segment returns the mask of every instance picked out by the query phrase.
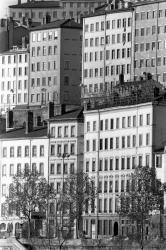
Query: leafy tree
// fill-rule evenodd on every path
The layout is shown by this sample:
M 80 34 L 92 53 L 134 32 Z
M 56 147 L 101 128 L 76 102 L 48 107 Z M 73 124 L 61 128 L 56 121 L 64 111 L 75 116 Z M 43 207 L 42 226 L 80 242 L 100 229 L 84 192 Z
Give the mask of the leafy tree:
M 160 190 L 161 186 L 160 182 L 156 179 L 156 175 L 155 170 L 154 168 L 144 167 L 139 166 L 135 170 L 133 174 L 131 174 L 130 183 L 130 187 L 126 188 L 128 190 L 120 195 L 120 207 L 119 212 L 120 216 L 122 216 L 127 217 L 136 222 L 137 228 L 137 232 L 140 237 L 141 241 L 141 246 L 143 250 L 144 227 L 145 221 L 149 219 L 150 219 L 151 215 L 154 210 L 159 210 L 161 207 L 161 194 Z M 140 225 L 140 230 L 139 228 Z
M 94 182 L 93 180 L 89 178 L 87 174 L 81 171 L 75 174 L 69 176 L 65 179 L 64 186 L 64 206 L 67 210 L 67 207 L 69 212 L 70 218 L 70 223 L 74 222 L 75 220 L 76 224 L 76 237 L 80 237 L 83 233 L 83 229 L 82 216 L 84 211 L 87 210 L 89 205 L 91 205 L 92 210 L 94 209 L 95 199 L 97 192 L 97 188 L 96 190 Z
M 30 224 L 31 224 L 32 215 L 36 210 L 39 211 L 46 213 L 47 206 L 48 202 L 48 199 L 50 199 L 54 196 L 52 192 L 50 192 L 50 188 L 45 178 L 41 177 L 37 171 L 32 171 L 28 169 L 27 169 L 20 173 L 19 173 L 13 177 L 13 179 L 12 183 L 9 188 L 9 195 L 6 200 L 7 203 L 9 207 L 13 207 L 16 212 L 17 216 L 26 220 L 28 224 L 28 238 L 30 238 L 31 234 Z

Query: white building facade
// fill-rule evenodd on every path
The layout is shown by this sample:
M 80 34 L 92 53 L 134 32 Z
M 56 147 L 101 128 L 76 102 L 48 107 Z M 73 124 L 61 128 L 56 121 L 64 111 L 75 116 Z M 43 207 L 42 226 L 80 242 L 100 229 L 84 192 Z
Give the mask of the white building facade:
M 0 170 L 1 168 L 0 177 L 0 181 L 1 185 L 0 192 L 0 219 L 1 229 L 7 231 L 8 225 L 12 223 L 12 230 L 11 234 L 15 235 L 20 227 L 21 219 L 17 216 L 16 212 L 11 209 L 7 209 L 6 202 L 6 198 L 9 194 L 9 187 L 12 182 L 12 179 L 14 175 L 22 171 L 27 168 L 34 170 L 36 169 L 42 177 L 45 177 L 48 181 L 48 148 L 49 150 L 48 143 L 49 141 L 47 135 L 47 128 L 37 130 L 39 131 L 30 132 L 27 136 L 24 129 L 20 129 L 6 133 L 1 135 L 0 140 L 0 155 L 1 153 L 0 162 Z
M 0 88 L 1 92 L 0 97 L 0 113 L 6 112 L 6 110 L 8 110 L 12 109 L 17 105 L 21 105 L 27 106 L 28 104 L 28 89 L 29 81 L 28 83 L 29 75 L 29 54 L 27 50 L 28 49 L 20 49 L 16 48 L 12 50 L 1 54 L 0 55 Z
M 84 170 L 90 177 L 94 179 L 99 192 L 98 196 L 96 199 L 95 207 L 89 207 L 84 216 L 84 229 L 87 235 L 91 237 L 107 237 L 111 235 L 126 235 L 133 232 L 134 226 L 126 219 L 118 217 L 119 195 L 130 187 L 129 178 L 135 167 L 139 165 L 152 167 L 154 163 L 154 157 L 153 153 L 155 148 L 159 147 L 166 137 L 164 124 L 165 122 L 165 118 L 166 108 L 164 104 L 156 105 L 151 102 L 149 103 L 143 103 L 138 105 L 110 107 L 105 109 L 84 111 L 85 126 L 84 141 Z
M 83 114 L 82 109 L 77 109 L 79 110 L 74 110 L 55 117 L 49 120 L 50 141 L 49 148 L 50 146 L 49 153 L 49 182 L 52 187 L 57 191 L 57 193 L 61 191 L 67 177 L 73 175 L 77 173 L 81 170 L 83 170 L 83 137 L 84 131 L 83 118 Z M 54 201 L 53 204 L 50 204 L 49 216 L 50 218 L 50 224 L 54 226 L 56 222 L 55 219 L 50 217 L 55 213 L 56 207 Z
M 108 93 L 112 92 L 113 87 L 119 82 L 119 77 L 120 73 L 123 73 L 125 81 L 130 80 L 131 76 L 131 58 L 132 36 L 132 9 L 128 8 L 115 9 L 111 10 L 109 4 L 105 9 L 88 16 L 83 19 L 83 33 L 82 66 L 82 97 L 92 97 L 98 96 L 104 93 Z

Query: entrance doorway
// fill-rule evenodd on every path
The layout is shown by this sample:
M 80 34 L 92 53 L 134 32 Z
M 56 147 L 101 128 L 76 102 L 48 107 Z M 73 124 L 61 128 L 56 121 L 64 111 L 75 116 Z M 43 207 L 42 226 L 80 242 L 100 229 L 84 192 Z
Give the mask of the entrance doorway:
M 115 222 L 114 225 L 114 236 L 117 236 L 118 234 L 118 222 Z

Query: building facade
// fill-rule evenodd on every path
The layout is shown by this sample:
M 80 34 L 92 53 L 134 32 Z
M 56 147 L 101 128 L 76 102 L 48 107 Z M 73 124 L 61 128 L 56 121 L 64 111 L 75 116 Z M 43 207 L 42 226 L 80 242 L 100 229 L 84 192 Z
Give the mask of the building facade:
M 166 108 L 165 103 L 161 103 L 158 105 L 152 102 L 143 101 L 143 103 L 127 105 L 128 104 L 110 106 L 109 108 L 95 110 L 91 109 L 84 112 L 85 125 L 84 129 L 84 171 L 94 180 L 99 191 L 99 193 L 96 199 L 95 206 L 89 208 L 84 215 L 84 229 L 87 235 L 93 238 L 107 237 L 111 235 L 121 235 L 125 236 L 134 232 L 134 224 L 130 221 L 128 219 L 120 218 L 118 214 L 119 202 L 119 195 L 123 192 L 125 192 L 130 185 L 129 179 L 131 174 L 137 165 L 153 167 L 155 163 L 154 156 L 154 150 L 160 147 L 164 141 L 166 136 L 164 127 Z
M 81 25 L 76 23 L 72 20 L 61 20 L 50 23 L 31 29 L 30 36 L 30 70 L 29 103 L 30 107 L 37 110 L 41 107 L 46 107 L 51 101 L 55 105 L 63 104 L 72 105 L 79 105 L 80 101 L 80 86 L 81 64 L 81 38 L 82 30 Z
M 13 109 L 16 105 L 28 105 L 28 89 L 29 81 L 28 83 L 29 77 L 29 54 L 27 49 L 19 49 L 16 47 L 11 50 L 0 54 L 0 88 L 1 92 L 0 97 L 0 113 L 2 113 L 6 111 L 7 110 Z
M 77 173 L 81 170 L 83 170 L 83 140 L 84 130 L 83 117 L 83 113 L 82 109 L 72 110 L 74 111 L 65 112 L 64 114 L 56 116 L 56 117 L 49 120 L 49 124 L 48 128 L 49 128 L 50 139 L 49 148 L 50 146 L 49 153 L 49 182 L 52 187 L 59 193 L 64 185 L 66 179 L 69 175 L 73 175 Z M 50 206 L 49 215 L 51 225 L 55 225 L 56 221 L 54 214 L 57 207 L 53 202 Z
M 166 72 L 165 68 L 166 62 L 166 24 L 165 26 L 166 18 L 166 2 L 162 0 L 158 1 L 140 2 L 133 4 L 134 9 L 133 26 L 133 33 L 135 33 L 134 45 L 133 52 L 133 70 L 132 74 L 136 79 L 144 73 L 142 72 L 149 72 L 154 76 L 152 77 L 162 83 L 165 88 L 166 84 Z
M 47 135 L 47 128 L 42 128 L 30 132 L 26 134 L 24 129 L 11 130 L 10 132 L 5 133 L 0 135 L 0 170 L 1 168 L 0 177 L 0 181 L 1 185 L 0 192 L 0 219 L 1 229 L 7 232 L 8 224 L 12 225 L 12 230 L 11 234 L 13 235 L 17 234 L 17 229 L 19 229 L 21 221 L 19 217 L 17 216 L 16 212 L 11 209 L 7 209 L 6 198 L 9 194 L 9 188 L 12 181 L 13 176 L 17 173 L 26 169 L 37 170 L 41 176 L 46 178 L 48 181 L 48 150 L 49 148 L 48 143 L 49 141 Z
M 32 19 L 35 22 L 39 22 L 42 24 L 46 22 L 46 16 L 50 15 L 48 16 L 52 19 L 50 20 L 53 21 L 60 19 L 65 19 L 74 18 L 76 22 L 80 22 L 82 16 L 87 14 L 91 12 L 97 7 L 106 2 L 102 0 L 93 1 L 95 0 L 86 0 L 82 1 L 78 0 L 68 1 L 64 0 L 60 1 L 30 1 L 26 0 L 28 1 L 25 3 L 21 3 L 21 1 L 18 1 L 18 4 L 10 6 L 10 16 L 17 20 L 22 19 L 23 17 Z
M 133 18 L 132 9 L 127 6 L 122 6 L 118 9 L 112 9 L 112 5 L 108 4 L 105 8 L 97 11 L 93 14 L 88 16 L 83 19 L 83 46 L 82 55 L 82 98 L 90 97 L 94 97 L 102 95 L 107 93 L 111 93 L 113 88 L 119 81 L 119 75 L 123 73 L 125 82 L 131 79 L 131 59 L 132 37 L 132 22 Z

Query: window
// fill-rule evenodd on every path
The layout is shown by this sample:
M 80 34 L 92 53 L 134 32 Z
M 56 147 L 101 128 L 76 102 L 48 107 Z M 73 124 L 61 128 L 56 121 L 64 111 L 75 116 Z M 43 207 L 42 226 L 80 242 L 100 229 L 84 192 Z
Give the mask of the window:
M 60 144 L 58 144 L 57 147 L 57 154 L 60 155 L 61 155 L 61 148 L 62 148 Z
M 117 180 L 115 180 L 115 192 L 119 192 L 119 181 Z
M 71 153 L 70 151 L 71 155 L 73 155 L 75 154 L 75 144 L 72 143 L 71 146 Z
M 32 170 L 33 174 L 36 174 L 37 168 L 36 167 L 36 163 L 32 163 Z
M 62 135 L 62 127 L 58 127 L 58 137 L 60 138 Z
M 64 129 L 64 137 L 68 137 L 68 126 L 65 126 Z
M 112 119 L 110 119 L 110 129 L 114 129 L 114 120 Z
M 108 159 L 105 159 L 104 163 L 105 162 L 104 170 L 107 171 L 108 171 Z
M 57 165 L 57 174 L 61 174 L 61 164 L 59 162 Z
M 40 148 L 40 156 L 44 156 L 44 145 L 41 145 Z
M 125 181 L 123 180 L 121 180 L 121 192 L 124 192 Z
M 110 138 L 110 149 L 113 149 L 113 138 Z
M 139 146 L 142 146 L 143 142 L 143 135 L 141 134 L 139 134 Z
M 93 131 L 96 131 L 96 121 L 93 121 Z
M 21 164 L 19 162 L 17 165 L 17 175 L 20 176 L 21 174 Z
M 127 157 L 127 169 L 130 169 L 130 157 Z
M 125 128 L 125 117 L 122 117 L 122 128 Z
M 71 126 L 71 137 L 75 137 L 75 126 Z
M 141 154 L 138 158 L 139 167 L 140 166 L 142 166 L 142 158 Z
M 150 144 L 150 133 L 147 133 L 146 136 L 146 146 L 149 146 Z
M 105 150 L 109 149 L 108 148 L 108 138 L 105 138 Z
M 37 147 L 36 146 L 32 146 L 32 157 L 38 156 L 37 155 Z
M 150 114 L 147 114 L 146 117 L 146 125 L 150 125 Z
M 113 191 L 113 181 L 109 181 L 109 193 L 112 193 Z
M 113 158 L 110 158 L 110 170 L 113 170 Z
M 25 157 L 28 157 L 29 155 L 29 146 L 25 146 Z
M 130 138 L 132 137 L 128 136 L 127 137 L 127 147 L 128 147 L 132 146 L 130 145 L 131 143 L 129 142 L 131 142 Z
M 125 136 L 122 136 L 122 148 L 125 148 Z
M 55 172 L 55 166 L 52 162 L 50 166 L 50 174 L 54 174 Z
M 71 163 L 70 166 L 70 174 L 74 174 L 74 163 Z
M 2 187 L 2 196 L 6 196 L 6 184 L 3 184 Z
M 2 176 L 6 176 L 6 164 L 5 164 L 3 165 L 2 166 Z
M 125 158 L 123 156 L 121 159 L 121 170 L 124 170 L 125 168 Z
M 100 159 L 99 164 L 99 171 L 102 171 L 103 167 L 103 161 L 104 160 Z
M 21 146 L 18 146 L 17 149 L 17 157 L 21 157 Z
M 133 135 L 133 141 L 132 139 L 133 143 L 132 142 L 134 148 L 136 145 L 136 135 Z
M 162 156 L 160 155 L 156 155 L 155 160 L 156 169 L 157 168 L 161 168 L 162 166 Z
M 143 126 L 143 115 L 140 115 L 139 118 L 139 125 L 142 126 Z
M 96 139 L 93 139 L 92 144 L 92 150 L 95 151 L 96 151 Z
M 89 172 L 89 161 L 86 161 L 86 172 Z
M 10 147 L 10 157 L 14 157 L 14 147 Z
M 116 158 L 115 163 L 115 170 L 119 170 L 119 158 Z
M 150 164 L 150 155 L 146 155 L 146 166 L 148 166 L 149 168 Z
M 51 145 L 51 151 L 50 149 L 51 153 L 50 151 L 52 157 L 53 156 L 55 155 L 55 145 Z
M 132 169 L 135 169 L 136 165 L 136 157 L 134 155 L 132 158 Z
M 120 148 L 119 147 L 119 137 L 116 137 L 116 149 Z
M 95 171 L 96 169 L 96 164 L 95 159 L 92 159 L 92 171 Z

